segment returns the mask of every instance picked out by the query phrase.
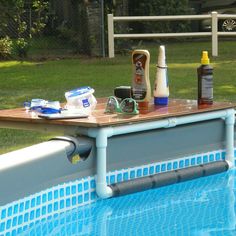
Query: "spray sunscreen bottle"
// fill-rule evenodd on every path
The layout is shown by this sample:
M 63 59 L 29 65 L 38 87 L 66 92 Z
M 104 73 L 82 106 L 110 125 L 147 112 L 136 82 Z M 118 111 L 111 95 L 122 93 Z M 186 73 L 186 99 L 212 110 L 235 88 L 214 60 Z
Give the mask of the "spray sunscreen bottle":
M 208 57 L 208 53 L 207 51 L 203 51 L 202 54 L 201 62 L 201 66 L 197 68 L 198 78 L 198 105 L 209 105 L 213 104 L 213 69 L 210 65 L 210 61 Z
M 137 101 L 139 105 L 139 109 L 147 109 L 148 107 L 149 102 L 151 98 L 151 89 L 149 77 L 149 73 L 150 55 L 148 51 L 146 50 L 134 50 L 132 54 L 132 58 L 133 76 L 132 81 L 131 94 L 132 98 L 136 100 Z
M 165 48 L 162 44 L 162 46 L 160 46 L 159 51 L 157 66 L 156 77 L 154 85 L 154 104 L 157 105 L 161 105 L 165 106 L 168 105 L 169 88 L 168 81 L 167 72 L 167 68 L 165 54 Z

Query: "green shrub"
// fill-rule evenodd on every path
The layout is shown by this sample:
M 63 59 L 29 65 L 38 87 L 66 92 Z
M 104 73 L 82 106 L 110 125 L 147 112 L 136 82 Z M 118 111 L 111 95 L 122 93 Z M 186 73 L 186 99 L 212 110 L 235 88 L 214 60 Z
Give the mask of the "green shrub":
M 41 33 L 45 27 L 48 19 L 49 0 L 42 0 L 44 1 L 36 0 L 30 0 L 32 1 L 24 0 L 3 0 L 5 1 L 0 1 L 0 5 L 1 9 L 0 14 L 0 29 L 5 28 L 7 29 L 8 25 L 7 22 L 13 22 L 13 29 L 16 36 L 13 37 L 18 39 L 14 43 L 14 53 L 21 58 L 27 57 L 28 51 L 30 46 L 28 41 L 34 37 L 38 37 Z M 31 9 L 31 14 L 33 17 L 30 16 L 28 21 L 27 9 L 30 7 Z M 8 40 L 2 42 L 3 48 L 7 48 Z M 3 50 L 5 56 L 6 52 L 8 56 L 8 50 Z M 29 39 L 26 39 L 26 34 Z M 1 56 L 1 49 L 0 50 L 0 58 Z
M 1 38 L 0 41 L 0 59 L 5 59 L 10 58 L 12 50 L 12 42 L 10 38 L 8 37 L 4 37 L 6 38 Z
M 129 15 L 138 16 L 154 16 L 177 15 L 185 15 L 192 12 L 189 7 L 188 0 L 181 0 L 177 1 L 173 0 L 133 0 L 129 2 Z M 130 27 L 132 28 L 134 32 L 151 33 L 162 33 L 177 32 L 181 32 L 188 31 L 190 27 L 190 23 L 187 21 L 179 21 L 165 21 L 141 22 L 136 22 L 130 23 Z
M 29 50 L 29 43 L 26 39 L 22 38 L 18 38 L 15 42 L 14 49 L 16 55 L 21 58 L 26 58 Z
M 72 6 L 73 6 L 71 18 L 68 22 L 66 21 L 62 22 L 62 25 L 57 28 L 58 34 L 59 32 L 59 37 L 66 40 L 71 44 L 74 49 L 74 53 L 79 53 L 87 55 L 91 55 L 92 51 L 92 39 L 89 31 L 88 18 L 88 14 L 87 10 L 86 1 L 76 0 L 72 2 Z

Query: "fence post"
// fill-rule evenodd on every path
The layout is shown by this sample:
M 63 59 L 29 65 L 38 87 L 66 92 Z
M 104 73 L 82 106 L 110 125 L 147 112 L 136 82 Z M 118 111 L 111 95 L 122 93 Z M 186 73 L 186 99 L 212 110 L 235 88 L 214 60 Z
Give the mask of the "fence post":
M 211 12 L 212 22 L 211 26 L 212 30 L 212 56 L 218 56 L 218 17 L 217 15 L 218 13 L 214 11 L 215 12 Z
M 108 52 L 109 58 L 113 58 L 114 56 L 114 27 L 113 18 L 113 14 L 108 14 Z

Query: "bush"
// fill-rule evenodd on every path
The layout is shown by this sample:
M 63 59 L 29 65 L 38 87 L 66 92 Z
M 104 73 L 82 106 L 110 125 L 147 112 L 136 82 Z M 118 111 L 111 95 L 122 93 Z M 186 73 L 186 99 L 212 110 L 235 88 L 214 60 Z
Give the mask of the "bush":
M 21 58 L 27 57 L 28 51 L 30 46 L 28 42 L 33 37 L 39 36 L 45 27 L 48 19 L 49 0 L 42 0 L 44 1 L 36 0 L 27 1 L 25 0 L 5 0 L 0 3 L 1 8 L 0 17 L 0 31 L 3 27 L 8 30 L 10 29 L 7 23 L 10 22 L 12 23 L 14 35 L 10 36 L 18 39 L 14 43 L 14 50 L 15 54 Z M 5 49 L 10 49 L 9 44 L 9 39 L 1 42 L 4 49 L 3 52 L 4 57 L 9 54 L 9 50 Z M 28 8 L 30 8 L 30 15 L 28 18 Z M 24 39 L 27 35 L 30 39 Z
M 26 58 L 29 50 L 29 43 L 23 38 L 18 38 L 15 43 L 14 48 L 14 50 L 17 56 L 19 56 L 21 58 Z
M 63 25 L 62 25 L 57 28 L 58 36 L 60 39 L 68 44 L 74 49 L 74 53 L 78 53 L 79 51 L 79 34 L 74 30 L 73 30 L 71 26 Z
M 73 5 L 72 3 L 73 8 L 72 12 L 71 21 L 69 22 L 65 21 L 57 28 L 58 34 L 59 32 L 59 37 L 66 40 L 72 45 L 75 50 L 75 53 L 79 53 L 87 55 L 91 55 L 92 47 L 92 41 L 89 30 L 88 19 L 88 15 L 86 3 L 83 1 L 73 1 Z
M 8 37 L 4 37 L 6 38 L 1 38 L 0 41 L 0 59 L 7 59 L 11 56 L 12 48 L 12 42 L 10 38 Z
M 129 2 L 129 15 L 139 16 L 143 15 L 146 16 L 153 16 L 174 15 L 184 15 L 192 12 L 189 7 L 188 0 L 181 0 L 177 1 L 171 0 L 133 0 Z M 145 33 L 151 33 L 153 32 L 158 33 L 179 32 L 183 32 L 189 30 L 190 26 L 189 22 L 185 21 L 156 21 L 150 22 L 145 23 L 141 22 L 135 22 L 130 24 L 130 27 L 135 31 Z

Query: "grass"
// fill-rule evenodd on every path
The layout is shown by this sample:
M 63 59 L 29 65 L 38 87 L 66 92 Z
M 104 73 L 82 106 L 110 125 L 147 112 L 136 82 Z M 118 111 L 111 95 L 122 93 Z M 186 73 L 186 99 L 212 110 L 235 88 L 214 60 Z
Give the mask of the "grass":
M 47 61 L 41 62 L 24 62 L 14 61 L 0 62 L 0 109 L 5 109 L 17 107 L 21 107 L 24 101 L 30 100 L 33 98 L 40 98 L 60 101 L 65 103 L 64 93 L 68 90 L 81 86 L 88 85 L 94 88 L 96 97 L 112 95 L 115 87 L 121 85 L 130 85 L 132 76 L 131 63 L 131 56 L 128 54 L 124 56 L 117 55 L 115 59 L 87 58 Z M 214 100 L 225 101 L 236 101 L 236 41 L 223 41 L 219 43 L 219 56 L 215 58 L 211 58 L 211 44 L 207 42 L 166 43 L 166 48 L 168 69 L 168 73 L 170 88 L 170 97 L 175 98 L 196 99 L 197 95 L 197 80 L 196 69 L 199 65 L 201 53 L 202 50 L 208 50 L 212 64 L 214 68 Z M 2 153 L 45 140 L 47 140 L 51 135 L 35 132 L 1 129 L 0 132 L 1 139 L 0 144 L 0 153 Z M 150 74 L 151 86 L 154 82 L 156 69 L 155 67 L 159 45 L 148 44 L 141 47 L 149 50 L 151 55 Z

